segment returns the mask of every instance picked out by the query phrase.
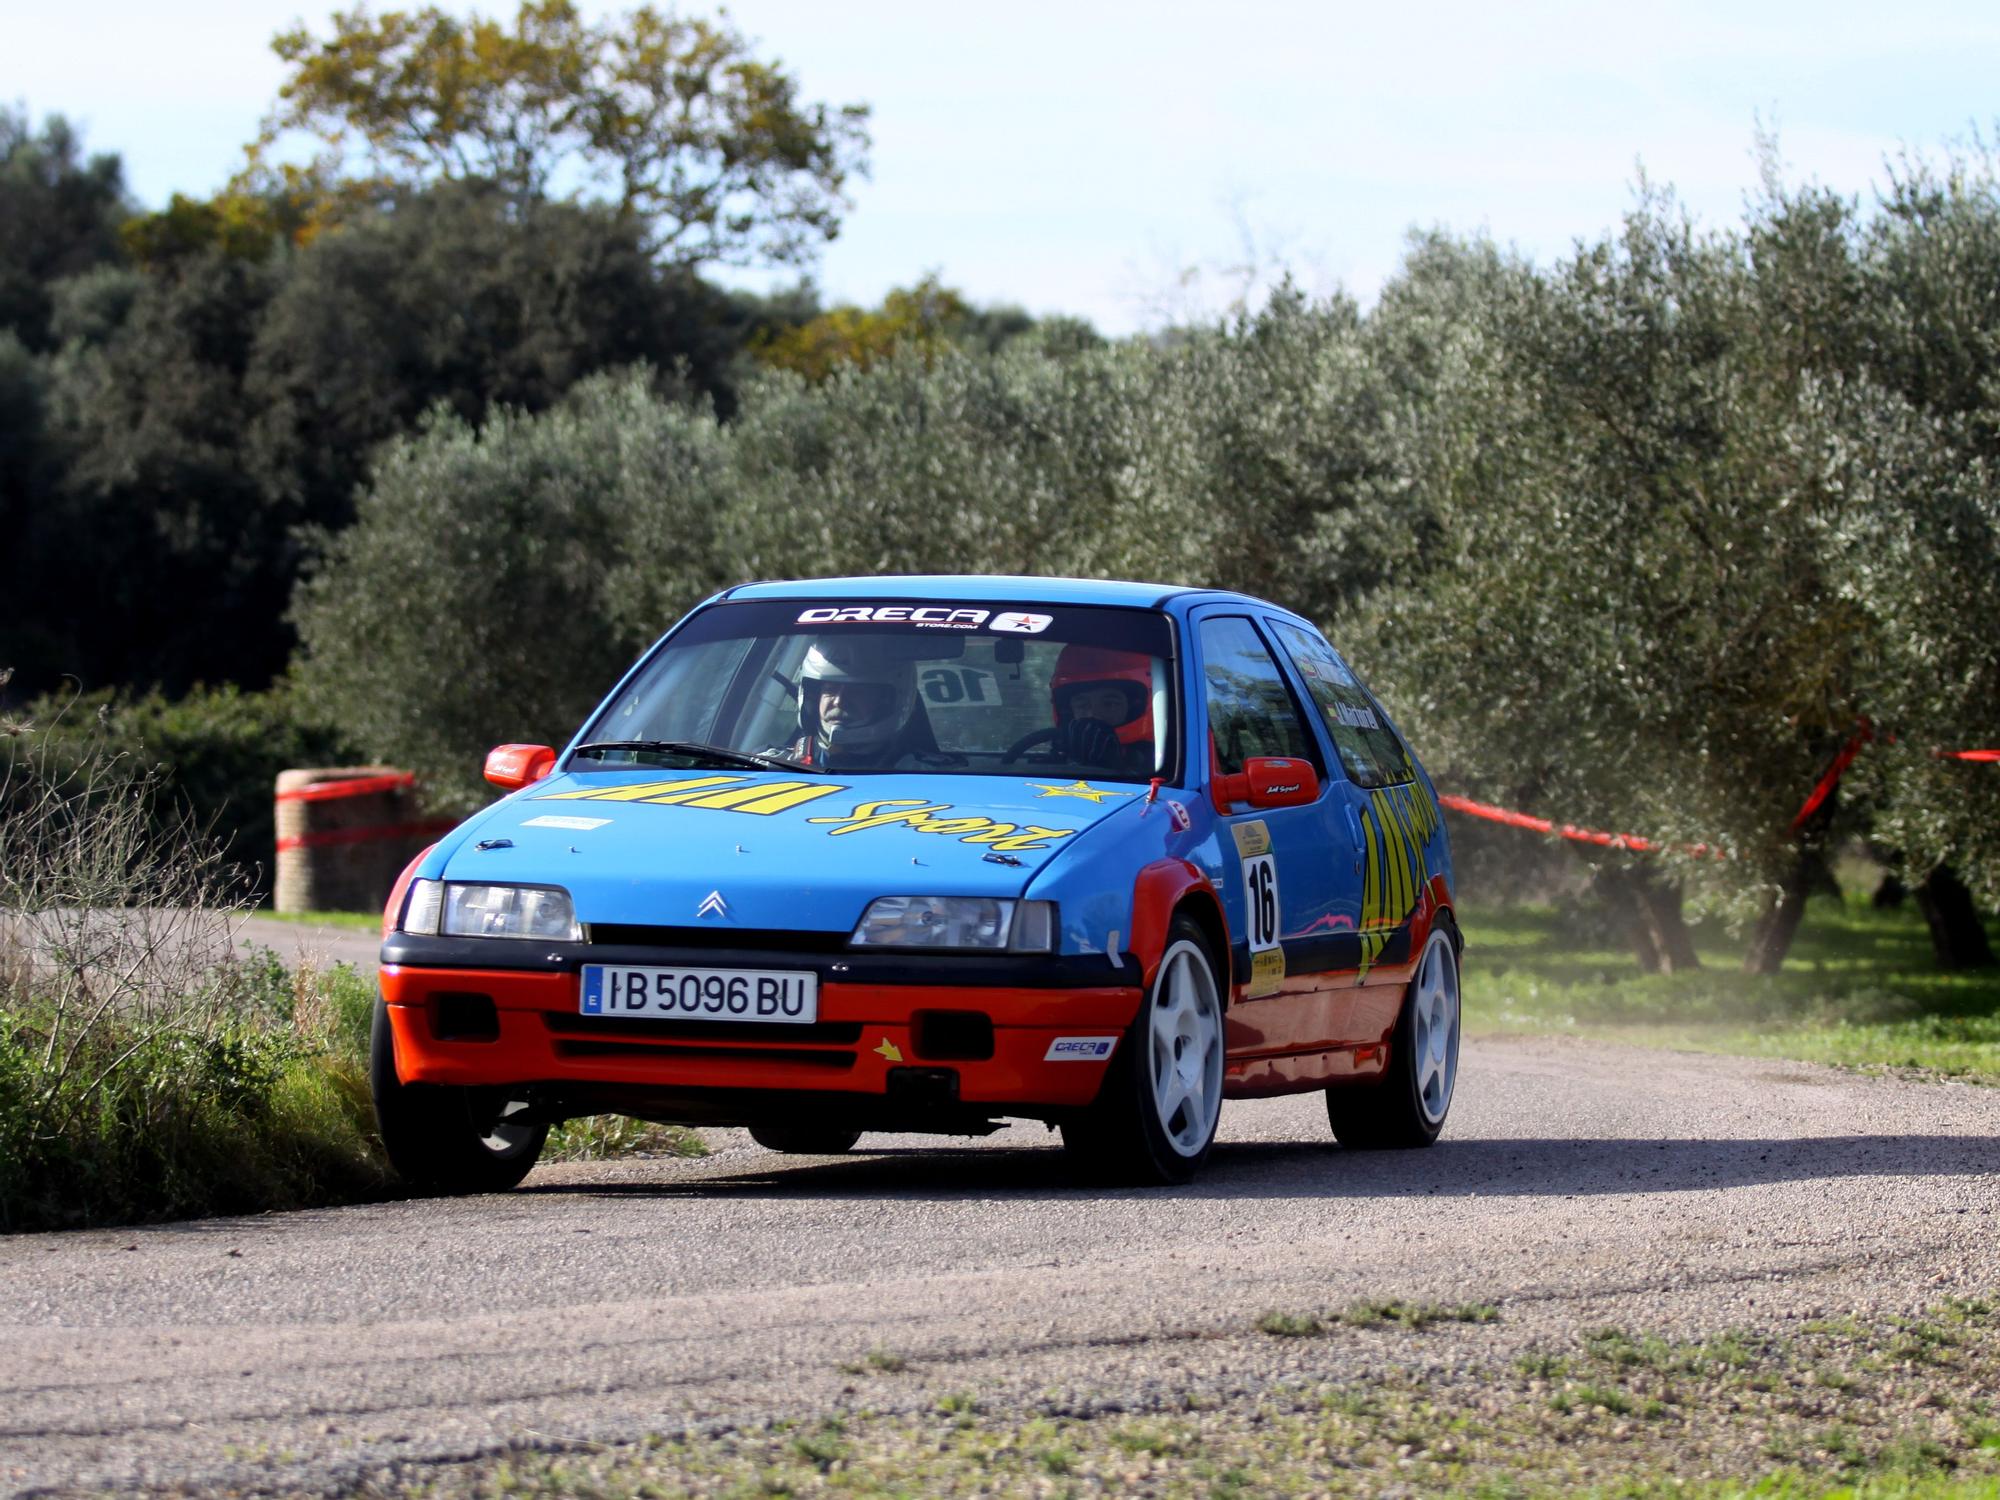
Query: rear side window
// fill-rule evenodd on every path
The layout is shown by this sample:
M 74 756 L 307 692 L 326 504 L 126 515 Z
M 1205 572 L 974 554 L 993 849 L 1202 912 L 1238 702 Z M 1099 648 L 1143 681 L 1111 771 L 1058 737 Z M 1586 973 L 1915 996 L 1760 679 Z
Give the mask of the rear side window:
M 1414 781 L 1416 773 L 1405 748 L 1374 699 L 1362 687 L 1337 652 L 1316 633 L 1281 621 L 1272 621 L 1274 632 L 1300 673 L 1334 743 L 1347 776 L 1358 786 L 1372 788 Z
M 1199 625 L 1210 735 L 1223 774 L 1236 774 L 1249 757 L 1274 756 L 1302 759 L 1319 767 L 1312 736 L 1278 667 L 1247 617 L 1210 618 Z

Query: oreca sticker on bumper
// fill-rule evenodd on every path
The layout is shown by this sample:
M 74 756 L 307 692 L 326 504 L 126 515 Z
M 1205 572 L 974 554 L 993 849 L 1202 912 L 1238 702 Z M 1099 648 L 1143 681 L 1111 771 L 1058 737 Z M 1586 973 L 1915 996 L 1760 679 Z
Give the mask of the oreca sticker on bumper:
M 1052 1041 L 1045 1055 L 1044 1061 L 1100 1061 L 1110 1057 L 1118 1039 L 1114 1036 L 1098 1037 L 1062 1037 Z

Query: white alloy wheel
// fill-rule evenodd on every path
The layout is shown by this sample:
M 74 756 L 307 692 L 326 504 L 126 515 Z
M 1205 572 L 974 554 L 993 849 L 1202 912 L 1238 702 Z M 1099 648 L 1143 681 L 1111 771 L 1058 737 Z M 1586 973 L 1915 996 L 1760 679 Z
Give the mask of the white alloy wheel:
M 1171 946 L 1160 963 L 1151 1000 L 1147 1068 L 1152 1102 L 1168 1146 L 1185 1159 L 1199 1157 L 1207 1148 L 1215 1131 L 1221 1102 L 1224 1053 L 1221 1005 L 1208 961 L 1196 943 L 1182 938 Z
M 529 1107 L 528 1100 L 508 1100 L 480 1136 L 480 1145 L 497 1159 L 504 1160 L 510 1159 L 532 1146 L 538 1155 L 542 1142 L 537 1133 L 537 1128 L 531 1125 L 510 1123 L 512 1116 L 526 1113 Z
M 1414 1082 L 1418 1106 L 1429 1126 L 1440 1126 L 1450 1107 L 1457 1074 L 1461 1030 L 1459 971 L 1453 944 L 1445 931 L 1433 929 L 1415 978 L 1411 999 Z

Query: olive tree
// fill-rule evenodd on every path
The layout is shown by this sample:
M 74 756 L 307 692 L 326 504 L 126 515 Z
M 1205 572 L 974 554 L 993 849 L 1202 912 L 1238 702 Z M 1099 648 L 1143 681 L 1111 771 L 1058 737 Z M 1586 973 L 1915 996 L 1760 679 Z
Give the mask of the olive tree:
M 1862 418 L 1876 397 L 1800 354 L 1790 316 L 1772 313 L 1772 255 L 1754 252 L 1745 234 L 1699 232 L 1664 195 L 1647 194 L 1621 229 L 1544 273 L 1489 278 L 1474 337 L 1459 339 L 1449 382 L 1414 409 L 1421 432 L 1440 431 L 1438 451 L 1461 461 L 1416 463 L 1410 473 L 1450 539 L 1445 561 L 1412 587 L 1392 587 L 1369 602 L 1373 641 L 1455 766 L 1562 819 L 1643 833 L 1726 857 L 1663 856 L 1620 882 L 1649 916 L 1640 956 L 1665 967 L 1693 961 L 1668 881 L 1696 879 L 1719 897 L 1754 901 L 1764 914 L 1749 964 L 1773 968 L 1788 944 L 1823 830 L 1791 827 L 1802 798 L 1864 710 L 1859 666 L 1871 634 L 1866 614 L 1831 589 L 1827 537 L 1881 489 L 1879 437 Z M 1762 227 L 1787 244 L 1826 228 L 1773 217 Z
M 478 802 L 482 753 L 499 741 L 562 742 L 618 674 L 676 615 L 719 584 L 714 548 L 723 444 L 711 414 L 657 399 L 640 373 L 588 380 L 558 407 L 534 417 L 499 409 L 479 429 L 444 411 L 384 450 L 350 528 L 323 540 L 323 553 L 295 596 L 293 615 L 302 645 L 294 669 L 307 703 L 359 747 L 420 772 L 435 802 L 462 809 Z

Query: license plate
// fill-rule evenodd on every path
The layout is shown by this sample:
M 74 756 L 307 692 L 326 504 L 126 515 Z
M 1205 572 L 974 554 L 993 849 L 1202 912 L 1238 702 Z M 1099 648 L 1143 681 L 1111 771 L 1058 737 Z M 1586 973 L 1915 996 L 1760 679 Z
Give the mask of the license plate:
M 588 965 L 582 970 L 581 1014 L 690 1020 L 743 1021 L 777 1024 L 811 1024 L 817 1020 L 817 974 L 798 971 L 764 971 Z

